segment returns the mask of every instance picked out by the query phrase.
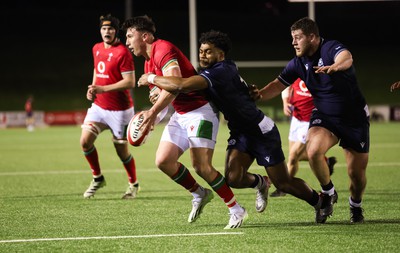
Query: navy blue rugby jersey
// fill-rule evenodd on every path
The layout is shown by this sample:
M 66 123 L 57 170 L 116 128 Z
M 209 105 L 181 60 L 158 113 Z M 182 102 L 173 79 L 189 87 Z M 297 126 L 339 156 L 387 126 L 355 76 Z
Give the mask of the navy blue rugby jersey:
M 321 112 L 330 116 L 346 119 L 351 121 L 357 119 L 364 120 L 366 116 L 365 108 L 366 106 L 366 101 L 359 88 L 355 73 L 354 65 L 345 71 L 339 71 L 330 75 L 321 73 L 317 75 L 312 67 L 317 66 L 327 66 L 332 65 L 337 54 L 347 49 L 343 44 L 335 40 L 326 40 L 322 39 L 320 47 L 312 57 L 294 57 L 287 65 L 277 78 L 284 84 L 289 86 L 299 77 L 305 82 L 314 99 L 315 107 Z
M 258 124 L 263 120 L 264 116 L 263 112 L 258 109 L 254 101 L 249 94 L 248 86 L 239 74 L 236 64 L 231 60 L 225 60 L 215 64 L 210 68 L 203 70 L 200 74 L 208 81 L 208 87 L 205 91 L 208 98 L 223 114 L 228 123 L 229 130 L 252 131 L 260 132 Z

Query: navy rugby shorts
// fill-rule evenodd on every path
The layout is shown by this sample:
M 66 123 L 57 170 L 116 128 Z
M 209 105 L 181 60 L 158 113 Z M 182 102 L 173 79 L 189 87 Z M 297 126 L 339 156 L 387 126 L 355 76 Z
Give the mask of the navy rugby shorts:
M 256 159 L 258 165 L 266 167 L 273 166 L 280 163 L 285 160 L 285 157 L 282 148 L 281 139 L 280 134 L 278 129 L 275 124 L 272 130 L 264 134 L 245 133 L 237 132 L 232 131 L 230 136 L 228 142 L 227 150 L 232 149 L 236 149 L 240 151 L 248 154 Z
M 355 119 L 346 121 L 340 118 L 330 116 L 322 113 L 317 110 L 314 110 L 311 116 L 310 121 L 310 128 L 317 126 L 322 127 L 327 129 L 337 136 L 339 140 L 339 146 L 345 149 L 352 149 L 360 153 L 369 153 L 370 140 L 369 127 L 370 129 L 369 116 L 362 119 Z

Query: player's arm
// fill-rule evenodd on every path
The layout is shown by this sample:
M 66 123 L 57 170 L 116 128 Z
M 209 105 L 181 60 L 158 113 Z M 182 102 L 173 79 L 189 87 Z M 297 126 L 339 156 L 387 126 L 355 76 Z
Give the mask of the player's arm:
M 99 86 L 94 83 L 88 87 L 94 94 L 99 94 L 107 92 L 115 91 L 119 91 L 128 89 L 136 87 L 135 86 L 135 71 L 128 71 L 130 72 L 126 72 L 122 73 L 122 79 L 119 81 L 113 84 L 103 86 Z
M 88 86 L 88 90 L 87 91 L 86 96 L 88 100 L 93 101 L 95 98 L 95 93 L 93 91 L 90 87 L 94 84 L 95 84 L 96 80 L 96 70 L 94 69 L 93 71 L 92 84 Z
M 292 86 L 289 86 L 283 90 L 281 94 L 283 106 L 283 111 L 286 116 L 291 116 L 292 113 L 291 106 L 292 108 L 292 104 L 290 104 L 290 95 L 292 91 Z
M 138 81 L 139 86 L 143 86 L 148 85 L 152 83 L 165 90 L 174 93 L 183 92 L 183 93 L 197 90 L 201 90 L 207 88 L 208 84 L 205 78 L 199 75 L 195 75 L 188 78 L 174 77 L 166 77 L 158 76 L 151 74 L 145 74 L 140 77 L 139 82 Z
M 141 128 L 145 129 L 149 127 L 153 128 L 156 121 L 156 116 L 163 110 L 176 98 L 176 94 L 163 89 L 160 87 L 161 89 L 156 88 L 151 90 L 149 95 L 150 101 L 153 101 L 153 106 L 149 110 L 140 112 L 143 114 L 144 118 Z M 163 67 L 163 76 L 174 76 L 181 77 L 181 73 L 179 65 L 177 60 L 171 61 Z M 137 83 L 140 84 L 140 81 Z M 154 93 L 155 95 L 151 94 Z
M 264 101 L 269 100 L 281 94 L 282 91 L 287 87 L 276 78 L 260 90 L 259 91 L 259 96 L 261 101 Z
M 160 87 L 161 89 L 157 88 L 155 89 L 159 89 L 157 99 L 154 99 L 154 101 L 153 105 L 151 109 L 152 110 L 157 114 L 161 111 L 167 106 L 175 99 L 176 95 L 165 90 Z M 180 67 L 177 61 L 172 61 L 167 64 L 167 65 L 163 67 L 163 76 L 173 76 L 180 77 L 182 76 L 181 72 Z
M 399 89 L 400 87 L 400 81 L 396 81 L 398 82 L 393 83 L 390 88 L 391 93 L 392 92 L 396 89 Z
M 321 66 L 323 67 L 314 66 L 315 72 L 316 73 L 320 73 L 331 74 L 340 71 L 344 71 L 348 69 L 352 66 L 353 62 L 352 54 L 347 50 L 343 50 L 337 55 L 333 64 L 329 66 Z

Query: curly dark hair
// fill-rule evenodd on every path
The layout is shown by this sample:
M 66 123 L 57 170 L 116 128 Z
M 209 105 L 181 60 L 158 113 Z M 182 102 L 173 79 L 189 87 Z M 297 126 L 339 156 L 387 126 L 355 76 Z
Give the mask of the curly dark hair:
M 315 21 L 307 17 L 305 17 L 296 21 L 291 27 L 291 31 L 298 30 L 302 30 L 302 32 L 306 35 L 314 34 L 317 36 L 319 36 L 319 29 Z
M 220 49 L 227 55 L 230 51 L 232 47 L 232 44 L 230 39 L 227 34 L 221 32 L 219 31 L 211 30 L 209 31 L 201 34 L 199 41 L 200 44 L 212 44 L 216 47 Z
M 131 18 L 127 20 L 123 23 L 121 28 L 123 31 L 127 31 L 129 28 L 133 28 L 137 30 L 138 31 L 145 31 L 154 34 L 156 31 L 155 23 L 153 21 L 149 16 L 145 15 L 141 16 L 139 16 Z

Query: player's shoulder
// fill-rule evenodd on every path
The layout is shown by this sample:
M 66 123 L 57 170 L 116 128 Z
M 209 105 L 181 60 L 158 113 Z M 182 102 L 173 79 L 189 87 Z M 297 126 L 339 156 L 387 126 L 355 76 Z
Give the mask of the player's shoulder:
M 332 40 L 323 40 L 322 47 L 321 45 L 322 50 L 327 49 L 334 49 L 336 51 L 344 49 L 346 49 L 346 46 L 342 43 L 340 41 L 331 39 Z
M 159 39 L 157 39 L 153 42 L 153 46 L 162 47 L 175 47 L 175 45 L 171 42 L 167 40 L 161 39 L 157 38 Z
M 100 49 L 103 43 L 104 42 L 97 42 L 99 43 L 95 43 L 92 48 L 95 49 Z
M 176 45 L 169 41 L 161 39 L 157 39 L 153 44 L 152 49 L 157 53 L 165 53 L 174 54 L 178 54 L 182 53 L 181 51 Z

